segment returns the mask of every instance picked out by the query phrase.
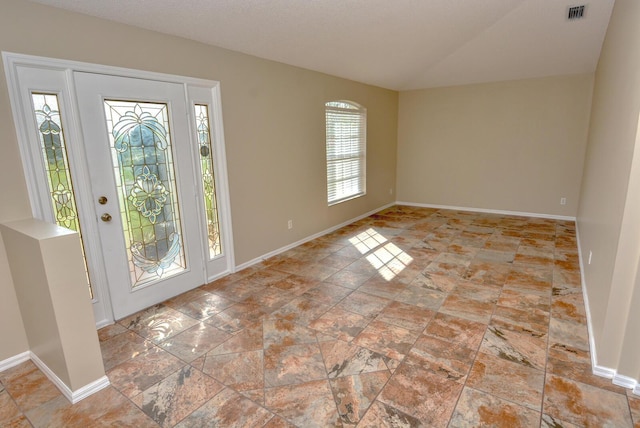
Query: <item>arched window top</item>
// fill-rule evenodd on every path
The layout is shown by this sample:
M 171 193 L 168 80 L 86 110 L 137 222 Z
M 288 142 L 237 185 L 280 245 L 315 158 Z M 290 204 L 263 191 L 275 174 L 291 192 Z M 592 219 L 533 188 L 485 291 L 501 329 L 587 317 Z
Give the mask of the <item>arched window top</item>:
M 338 100 L 336 101 L 331 101 L 326 103 L 325 106 L 328 108 L 334 108 L 354 110 L 365 110 L 365 108 L 359 104 L 356 103 L 351 101 L 345 100 Z

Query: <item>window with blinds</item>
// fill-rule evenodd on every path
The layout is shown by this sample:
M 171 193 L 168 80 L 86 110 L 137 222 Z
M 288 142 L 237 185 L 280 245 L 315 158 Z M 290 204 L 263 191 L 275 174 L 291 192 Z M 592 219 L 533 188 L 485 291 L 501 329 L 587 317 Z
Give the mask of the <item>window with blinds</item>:
M 366 191 L 366 109 L 358 104 L 347 101 L 333 101 L 325 104 L 326 126 L 326 148 L 328 204 L 332 205 L 364 195 Z

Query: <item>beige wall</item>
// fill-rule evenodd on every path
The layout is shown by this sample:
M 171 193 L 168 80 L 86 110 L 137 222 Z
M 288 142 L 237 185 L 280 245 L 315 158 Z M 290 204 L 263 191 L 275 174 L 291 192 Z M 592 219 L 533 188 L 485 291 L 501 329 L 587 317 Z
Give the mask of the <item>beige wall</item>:
M 400 93 L 399 116 L 397 195 L 399 201 L 418 203 L 569 216 L 576 216 L 588 125 L 593 75 L 576 75 L 570 76 L 408 91 Z M 568 198 L 565 206 L 560 205 L 560 197 Z
M 0 346 L 0 362 L 29 350 L 27 338 L 13 283 L 13 281 L 2 237 L 0 235 L 0 340 L 2 340 L 2 346 Z
M 389 203 L 396 198 L 388 192 L 395 186 L 398 93 L 285 65 L 177 38 L 43 6 L 21 0 L 0 0 L 0 50 L 218 80 L 221 86 L 236 263 L 242 263 Z M 336 99 L 349 99 L 366 106 L 368 114 L 367 196 L 329 208 L 326 203 L 324 128 L 324 102 Z M 3 153 L 0 157 L 0 180 L 11 185 L 3 187 L 3 202 L 0 206 L 0 222 L 28 217 L 31 213 L 9 103 L 4 73 L 0 77 L 0 143 Z M 4 255 L 0 252 L 0 297 L 6 297 L 11 306 L 16 306 Z M 0 311 L 0 325 L 18 325 L 22 323 L 16 311 Z M 18 327 L 15 337 L 9 337 L 19 350 L 26 340 Z M 0 361 L 15 354 L 2 346 Z M 287 230 L 287 219 L 293 219 L 294 230 Z
M 629 318 L 630 302 L 640 300 L 639 291 L 634 285 L 638 280 L 637 266 L 640 255 L 640 230 L 638 221 L 640 214 L 640 151 L 638 147 L 638 119 L 640 112 L 640 25 L 640 2 L 633 0 L 618 0 L 615 4 L 596 73 L 589 140 L 586 155 L 578 222 L 582 253 L 585 258 L 592 252 L 592 264 L 585 264 L 585 278 L 597 354 L 597 364 L 614 369 L 626 376 L 640 379 L 640 338 L 637 325 Z M 623 348 L 632 352 L 624 358 L 625 366 L 618 365 Z

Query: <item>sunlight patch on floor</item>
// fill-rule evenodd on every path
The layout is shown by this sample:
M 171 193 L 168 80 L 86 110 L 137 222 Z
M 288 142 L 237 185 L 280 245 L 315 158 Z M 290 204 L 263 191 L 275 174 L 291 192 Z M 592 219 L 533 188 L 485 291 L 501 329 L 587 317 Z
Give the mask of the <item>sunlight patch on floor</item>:
M 374 229 L 371 228 L 349 239 L 350 243 L 363 254 L 374 251 L 366 257 L 369 262 L 379 273 L 384 278 L 388 281 L 390 281 L 412 262 L 414 259 Z

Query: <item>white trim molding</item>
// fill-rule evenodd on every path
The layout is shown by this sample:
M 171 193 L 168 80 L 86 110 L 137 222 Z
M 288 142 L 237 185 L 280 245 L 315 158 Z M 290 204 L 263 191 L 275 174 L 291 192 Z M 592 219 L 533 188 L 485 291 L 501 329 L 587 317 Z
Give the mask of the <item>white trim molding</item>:
M 593 331 L 593 327 L 589 301 L 584 272 L 584 260 L 581 247 L 579 228 L 576 221 L 576 235 L 578 251 L 581 282 L 582 293 L 585 306 L 590 351 L 592 367 L 592 373 L 595 375 L 606 378 L 611 379 L 615 376 L 615 370 L 610 368 L 599 366 L 597 363 L 597 353 Z
M 73 391 L 34 353 L 30 351 L 30 358 L 34 363 L 61 392 L 72 404 L 76 403 L 98 391 L 102 390 L 110 385 L 109 379 L 105 376 L 102 377 L 97 380 L 74 391 Z
M 30 359 L 31 351 L 26 351 L 4 360 L 0 361 L 0 372 L 1 372 L 18 365 Z
M 632 378 L 631 377 L 619 374 L 616 373 L 613 378 L 612 383 L 615 385 L 623 387 L 628 389 L 632 389 L 633 390 L 638 384 L 637 380 Z
M 241 264 L 236 266 L 234 272 L 240 271 L 274 256 L 282 253 L 303 244 L 312 240 L 330 233 L 343 227 L 362 219 L 388 208 L 398 204 L 394 202 L 392 202 L 351 219 L 312 235 L 306 237 L 302 239 L 267 253 Z
M 478 208 L 431 204 L 416 203 L 401 201 L 397 201 L 394 205 L 401 205 L 417 207 L 440 209 L 452 210 L 470 212 L 486 213 L 504 215 L 541 218 L 570 221 L 576 221 L 576 217 L 555 215 L 550 214 L 522 212 L 518 211 L 499 210 Z
M 110 382 L 106 375 L 74 391 L 72 391 L 33 351 L 27 351 L 1 361 L 0 362 L 0 372 L 4 371 L 29 360 L 33 361 L 37 368 L 44 373 L 46 377 L 50 380 L 71 403 L 74 404 L 103 389 L 109 386 Z

